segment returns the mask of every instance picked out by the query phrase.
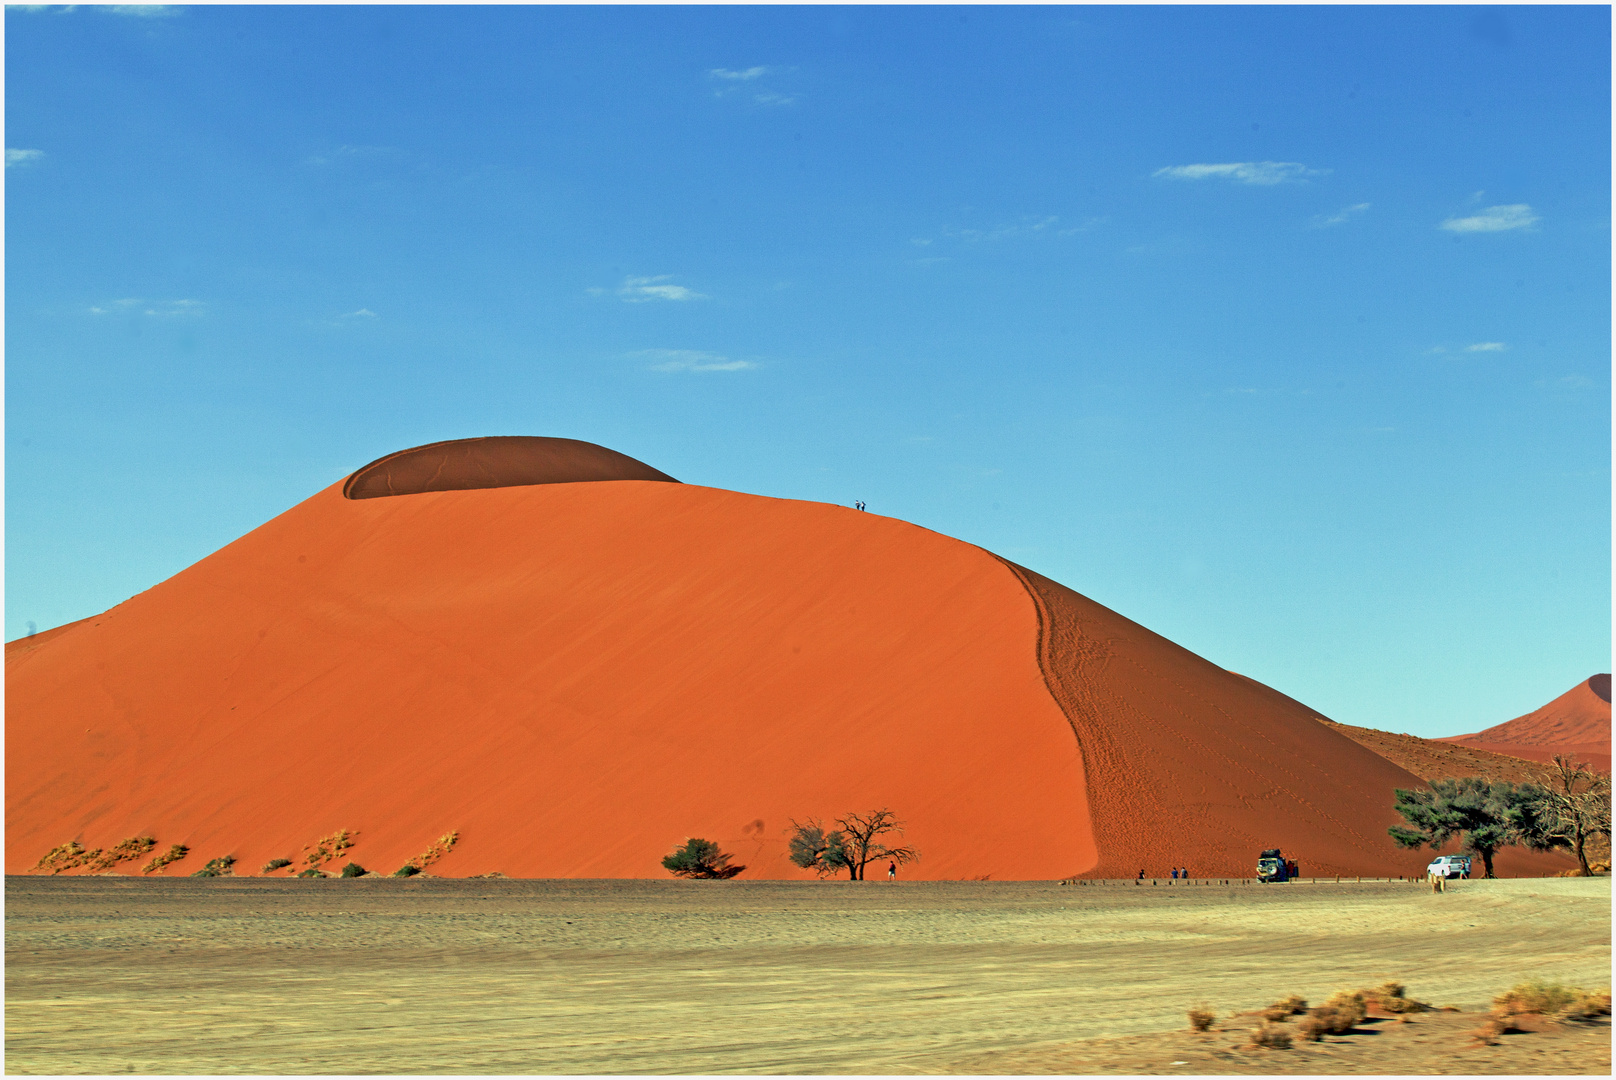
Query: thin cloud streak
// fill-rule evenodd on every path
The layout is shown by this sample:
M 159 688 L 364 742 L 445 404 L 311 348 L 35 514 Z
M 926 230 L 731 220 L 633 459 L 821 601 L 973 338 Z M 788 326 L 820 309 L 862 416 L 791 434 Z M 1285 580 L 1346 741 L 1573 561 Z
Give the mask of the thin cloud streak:
M 1440 228 L 1457 233 L 1480 233 L 1499 232 L 1530 228 L 1541 219 L 1533 211 L 1529 204 L 1510 204 L 1490 207 L 1472 216 L 1446 219 L 1440 224 Z
M 1371 204 L 1365 202 L 1346 207 L 1334 215 L 1317 217 L 1313 219 L 1313 226 L 1317 228 L 1324 228 L 1344 224 L 1355 216 L 1368 210 Z
M 648 366 L 648 370 L 669 373 L 698 373 L 731 372 L 758 368 L 758 363 L 742 360 L 733 360 L 726 356 L 695 350 L 647 349 L 630 354 L 660 361 Z
M 16 165 L 23 165 L 32 163 L 41 159 L 44 155 L 43 151 L 35 149 L 5 148 L 5 167 L 9 168 Z
M 1305 180 L 1310 177 L 1324 175 L 1332 170 L 1310 168 L 1300 163 L 1263 161 L 1257 162 L 1210 164 L 1194 164 L 1161 168 L 1151 175 L 1160 178 L 1190 181 L 1209 179 L 1220 179 L 1255 185 L 1271 185 Z
M 628 277 L 617 291 L 617 295 L 626 302 L 637 303 L 657 301 L 669 301 L 680 302 L 705 299 L 709 297 L 683 286 L 664 283 L 671 280 L 672 274 L 641 277 Z

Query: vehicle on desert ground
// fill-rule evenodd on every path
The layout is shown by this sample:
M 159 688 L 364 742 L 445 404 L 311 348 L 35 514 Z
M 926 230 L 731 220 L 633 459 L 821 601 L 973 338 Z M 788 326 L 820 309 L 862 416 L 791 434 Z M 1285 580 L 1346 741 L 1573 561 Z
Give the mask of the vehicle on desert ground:
M 1280 849 L 1265 849 L 1259 858 L 1257 865 L 1257 878 L 1260 883 L 1285 882 L 1299 876 L 1299 868 L 1295 861 L 1284 858 Z
M 1436 858 L 1427 866 L 1427 874 L 1435 876 L 1469 878 L 1471 871 L 1471 857 L 1466 855 L 1444 855 Z

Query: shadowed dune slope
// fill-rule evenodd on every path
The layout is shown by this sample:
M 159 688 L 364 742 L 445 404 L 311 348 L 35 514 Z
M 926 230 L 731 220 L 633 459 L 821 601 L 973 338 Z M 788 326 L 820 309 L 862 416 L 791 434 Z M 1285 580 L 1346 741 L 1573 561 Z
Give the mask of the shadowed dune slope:
M 784 858 L 788 820 L 891 806 L 924 856 L 905 878 L 1128 876 L 1184 864 L 1199 876 L 1248 874 L 1260 848 L 1282 846 L 1316 875 L 1416 873 L 1427 857 L 1390 844 L 1391 790 L 1420 780 L 1325 726 L 1301 703 L 1221 669 L 1064 587 L 966 544 L 900 521 L 835 507 L 658 481 L 611 483 L 542 483 L 352 500 L 334 485 L 158 586 L 97 617 L 8 646 L 7 872 L 27 872 L 45 851 L 70 839 L 98 849 L 141 834 L 192 848 L 171 874 L 230 853 L 247 874 L 340 828 L 359 832 L 352 860 L 389 873 L 451 829 L 462 841 L 433 873 L 561 877 L 661 876 L 660 858 L 691 835 L 716 840 L 756 877 L 807 877 Z
M 1172 865 L 1187 864 L 1192 874 L 1249 872 L 1258 851 L 1277 846 L 1301 861 L 1304 875 L 1412 873 L 1427 860 L 1395 848 L 1385 830 L 1400 821 L 1391 807 L 1393 788 L 1422 786 L 1420 779 L 1320 723 L 1318 713 L 1256 681 L 1223 669 L 1060 584 L 1009 563 L 1039 608 L 1041 656 L 1052 688 L 1082 748 L 1099 860 L 1089 876 L 1120 877 L 1159 873 L 1145 856 L 1163 850 Z
M 905 877 L 1051 878 L 1095 862 L 1077 746 L 1036 665 L 1037 623 L 1020 583 L 980 549 L 905 523 L 842 508 L 670 483 L 632 481 L 492 488 L 351 501 L 332 487 L 156 587 L 31 649 L 8 649 L 7 872 L 27 871 L 46 850 L 71 838 L 100 849 L 140 833 L 193 848 L 172 874 L 232 852 L 245 873 L 343 827 L 361 832 L 352 859 L 389 873 L 451 828 L 462 841 L 432 872 L 534 876 L 664 876 L 658 860 L 692 834 L 720 841 L 754 877 L 805 877 L 784 858 L 787 820 L 892 806 L 924 858 Z
M 1606 673 L 1595 675 L 1535 711 L 1476 733 L 1445 738 L 1441 741 L 1547 762 L 1556 754 L 1574 755 L 1593 764 L 1603 771 L 1610 772 L 1611 746 L 1611 675 Z
M 562 438 L 527 436 L 498 436 L 431 443 L 387 455 L 353 473 L 342 489 L 347 498 L 361 499 L 428 492 L 593 481 L 631 480 L 677 482 L 673 478 L 625 454 L 587 442 Z

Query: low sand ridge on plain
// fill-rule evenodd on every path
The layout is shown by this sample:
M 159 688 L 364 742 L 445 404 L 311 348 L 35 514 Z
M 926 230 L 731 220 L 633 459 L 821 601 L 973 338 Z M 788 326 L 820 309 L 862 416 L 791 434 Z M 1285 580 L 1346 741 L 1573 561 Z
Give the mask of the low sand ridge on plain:
M 1440 897 L 1417 885 L 1060 886 L 1049 883 L 868 883 L 584 881 L 151 881 L 9 878 L 7 889 L 7 1065 L 11 1072 L 946 1072 L 982 1068 L 982 1054 L 1068 1053 L 1073 1039 L 1159 1034 L 1182 1028 L 1187 1007 L 1205 1001 L 1221 1013 L 1257 1008 L 1290 992 L 1318 999 L 1335 990 L 1399 979 L 1423 1000 L 1478 1009 L 1503 988 L 1532 975 L 1605 986 L 1610 966 L 1610 879 L 1464 881 Z M 1464 1071 L 1495 1071 L 1473 1056 Z

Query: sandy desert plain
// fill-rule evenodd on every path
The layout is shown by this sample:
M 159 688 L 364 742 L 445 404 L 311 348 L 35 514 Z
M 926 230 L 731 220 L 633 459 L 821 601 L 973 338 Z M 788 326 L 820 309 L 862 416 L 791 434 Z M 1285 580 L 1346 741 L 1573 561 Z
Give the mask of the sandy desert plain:
M 1375 1073 L 1608 1074 L 1612 1062 L 1609 1021 L 1506 1036 L 1490 1047 L 1470 1038 L 1493 995 L 1530 976 L 1604 987 L 1611 966 L 1609 877 L 1464 881 L 1443 896 L 1406 882 L 1195 883 L 903 882 L 377 879 L 130 879 L 110 877 L 7 878 L 6 1062 L 9 1073 Z M 1254 1010 L 1292 992 L 1316 1001 L 1339 989 L 1378 985 L 1403 980 L 1411 997 L 1464 1010 L 1366 1021 L 1355 1033 L 1275 1051 L 1243 1048 Z M 1220 1016 L 1211 1034 L 1190 1034 L 1184 1015 L 1201 1002 Z

